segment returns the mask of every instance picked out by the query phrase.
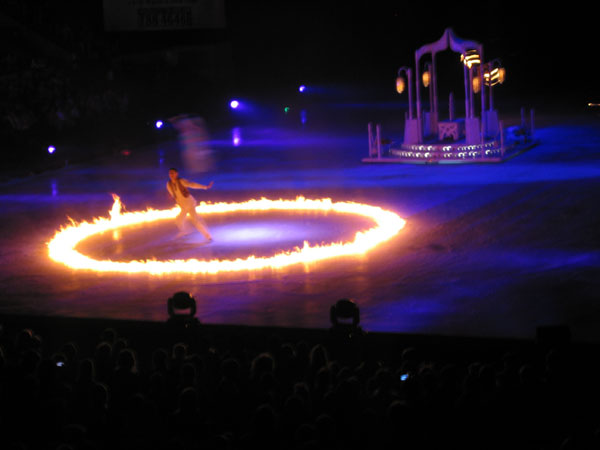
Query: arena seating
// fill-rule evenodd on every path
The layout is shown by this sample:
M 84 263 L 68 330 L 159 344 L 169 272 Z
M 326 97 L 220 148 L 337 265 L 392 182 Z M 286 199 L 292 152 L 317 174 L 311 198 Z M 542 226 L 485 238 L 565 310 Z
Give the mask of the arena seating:
M 597 448 L 600 422 L 595 408 L 598 398 L 598 349 L 595 345 L 572 343 L 564 328 L 539 330 L 538 339 L 524 340 L 372 333 L 345 323 L 342 333 L 335 322 L 330 329 L 298 329 L 215 325 L 205 325 L 197 321 L 169 320 L 166 313 L 164 322 L 12 316 L 0 317 L 2 328 L 0 347 L 0 420 L 3 448 L 34 449 L 195 448 L 296 448 L 300 449 L 379 448 Z

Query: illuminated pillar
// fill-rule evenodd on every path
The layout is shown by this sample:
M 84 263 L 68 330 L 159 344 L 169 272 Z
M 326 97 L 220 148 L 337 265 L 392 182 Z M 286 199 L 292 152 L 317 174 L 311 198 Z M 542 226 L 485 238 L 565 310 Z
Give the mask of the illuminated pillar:
M 486 110 L 485 105 L 485 89 L 483 71 L 484 73 L 484 67 L 483 63 L 484 59 L 483 50 L 483 46 L 481 46 L 480 51 L 480 55 L 479 76 L 480 82 L 481 108 L 482 130 L 482 143 L 484 142 L 484 138 L 487 130 L 486 122 L 484 115 Z
M 419 59 L 415 54 L 415 59 L 416 65 L 415 63 L 416 71 L 415 75 L 416 99 L 417 116 L 418 136 L 418 143 L 422 143 L 422 123 L 421 125 L 422 117 L 421 111 L 420 88 L 420 83 L 421 79 L 419 67 Z
M 489 90 L 489 110 L 492 111 L 493 109 L 493 89 L 491 79 L 490 80 L 490 85 L 488 86 Z M 491 74 L 491 71 L 490 72 Z
M 469 109 L 470 113 L 469 118 L 473 118 L 474 116 L 474 103 L 473 82 L 473 77 L 472 68 L 468 68 L 469 82 Z
M 412 76 L 412 70 L 408 67 L 402 67 L 398 69 L 397 77 L 400 78 L 404 75 L 406 75 L 408 90 L 409 119 L 412 120 L 414 115 L 413 112 L 413 99 Z
M 432 53 L 432 71 L 433 75 L 432 76 L 433 90 L 434 106 L 434 110 L 436 114 L 436 118 L 437 118 L 438 108 L 438 103 L 437 82 L 437 72 L 435 60 L 435 53 Z
M 411 74 L 411 70 L 409 67 L 406 72 L 407 72 L 408 93 L 409 99 L 409 119 L 412 120 L 413 118 L 413 91 Z
M 428 88 L 429 94 L 430 113 L 435 111 L 434 99 L 434 96 L 432 92 L 434 90 L 433 85 L 433 78 L 434 80 L 432 73 L 434 73 L 434 69 L 432 68 L 433 66 L 428 63 L 425 63 L 424 67 L 425 71 L 429 73 L 429 85 L 427 86 L 424 85 L 425 88 Z
M 399 78 L 404 72 L 406 74 L 408 86 L 409 107 L 408 118 L 405 118 L 404 143 L 407 144 L 420 144 L 418 119 L 414 119 L 413 110 L 413 99 L 412 72 L 409 67 L 403 67 L 398 70 L 398 74 Z
M 465 88 L 465 118 L 469 118 L 470 116 L 469 99 L 469 79 L 466 65 L 463 65 L 464 86 Z

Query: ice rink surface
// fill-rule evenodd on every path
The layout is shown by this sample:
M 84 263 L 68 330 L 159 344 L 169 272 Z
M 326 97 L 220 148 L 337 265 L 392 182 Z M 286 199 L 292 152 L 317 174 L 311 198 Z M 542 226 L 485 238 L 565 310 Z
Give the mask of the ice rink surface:
M 2 231 L 0 238 L 0 313 L 164 321 L 167 316 L 166 300 L 176 291 L 192 292 L 198 304 L 198 317 L 202 323 L 317 328 L 329 327 L 329 307 L 341 298 L 352 298 L 359 304 L 362 328 L 371 331 L 470 336 L 530 338 L 538 325 L 569 325 L 575 341 L 600 341 L 600 132 L 597 116 L 572 119 L 541 116 L 536 125 L 537 146 L 501 164 L 428 165 L 366 164 L 360 161 L 367 153 L 367 124 L 376 110 L 390 121 L 384 125 L 384 136 L 399 140 L 401 109 L 377 105 L 330 104 L 319 109 L 290 110 L 283 120 L 243 120 L 212 126 L 208 117 L 198 159 L 173 135 L 157 138 L 155 143 L 120 154 L 27 177 L 4 181 L 0 188 Z M 398 236 L 361 257 L 348 257 L 284 269 L 212 275 L 174 275 L 168 276 L 101 274 L 69 269 L 48 259 L 46 244 L 69 218 L 79 221 L 107 215 L 116 192 L 129 211 L 172 208 L 165 186 L 169 167 L 178 166 L 181 176 L 205 184 L 215 181 L 210 191 L 192 191 L 200 202 L 238 202 L 262 197 L 292 199 L 299 196 L 366 203 L 392 210 L 408 221 Z M 267 214 L 234 214 L 219 218 L 205 217 L 215 242 L 202 246 L 199 232 L 175 241 L 176 224 L 169 222 L 122 230 L 118 238 L 100 235 L 82 243 L 78 249 L 94 257 L 125 261 L 132 259 L 227 258 L 272 254 L 298 245 L 350 239 L 356 231 L 369 225 L 362 219 L 321 215 Z

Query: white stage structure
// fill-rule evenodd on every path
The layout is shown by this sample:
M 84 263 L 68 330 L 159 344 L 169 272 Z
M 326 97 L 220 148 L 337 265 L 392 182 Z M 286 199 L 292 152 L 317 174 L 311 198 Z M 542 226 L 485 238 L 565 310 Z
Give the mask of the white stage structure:
M 527 124 L 525 111 L 521 109 L 521 124 L 506 129 L 494 107 L 493 87 L 504 82 L 505 72 L 498 58 L 484 63 L 484 51 L 482 43 L 457 37 L 451 28 L 447 28 L 439 40 L 416 49 L 414 77 L 412 68 L 404 66 L 399 69 L 396 81 L 396 89 L 400 95 L 408 88 L 408 109 L 405 119 L 403 143 L 392 143 L 388 149 L 381 148 L 381 126 L 369 123 L 369 156 L 362 161 L 366 162 L 449 163 L 474 162 L 500 162 L 533 146 L 533 109 Z M 457 118 L 454 111 L 454 93 L 449 94 L 447 116 L 440 114 L 438 96 L 438 82 L 436 54 L 448 50 L 458 53 L 463 67 L 465 116 Z M 429 110 L 424 110 L 421 98 L 421 83 L 429 90 Z M 413 103 L 413 82 L 416 99 Z M 476 107 L 480 102 L 479 115 Z

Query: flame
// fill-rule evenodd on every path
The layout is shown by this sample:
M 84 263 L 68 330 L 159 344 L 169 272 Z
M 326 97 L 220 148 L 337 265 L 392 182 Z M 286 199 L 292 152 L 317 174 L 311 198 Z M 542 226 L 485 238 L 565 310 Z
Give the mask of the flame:
M 124 212 L 123 206 L 118 196 L 113 194 L 114 202 L 110 212 L 110 218 L 97 218 L 90 222 L 72 223 L 58 230 L 54 237 L 47 243 L 49 257 L 53 260 L 74 269 L 85 269 L 100 272 L 145 273 L 153 275 L 161 275 L 178 273 L 201 274 L 255 270 L 267 268 L 282 268 L 290 265 L 313 262 L 335 257 L 364 254 L 379 244 L 392 238 L 403 228 L 406 222 L 396 214 L 375 206 L 350 202 L 334 202 L 330 199 L 307 199 L 299 196 L 294 200 L 272 200 L 264 198 L 238 203 L 201 203 L 195 208 L 201 215 L 247 211 L 315 211 L 354 214 L 372 219 L 378 225 L 365 231 L 357 232 L 353 241 L 344 243 L 339 242 L 325 245 L 311 245 L 305 241 L 302 248 L 297 248 L 268 257 L 257 257 L 252 255 L 244 259 L 240 258 L 233 260 L 200 260 L 196 259 L 180 260 L 140 260 L 125 262 L 106 260 L 95 260 L 78 252 L 75 248 L 82 241 L 94 235 L 108 231 L 115 231 L 127 226 L 143 224 L 175 218 L 179 212 L 179 207 L 167 210 L 155 210 L 150 208 L 145 211 Z
M 121 215 L 122 210 L 124 210 L 124 207 L 120 200 L 120 197 L 116 194 L 113 193 L 112 195 L 114 202 L 112 207 L 109 213 L 111 220 L 113 220 L 119 216 Z

